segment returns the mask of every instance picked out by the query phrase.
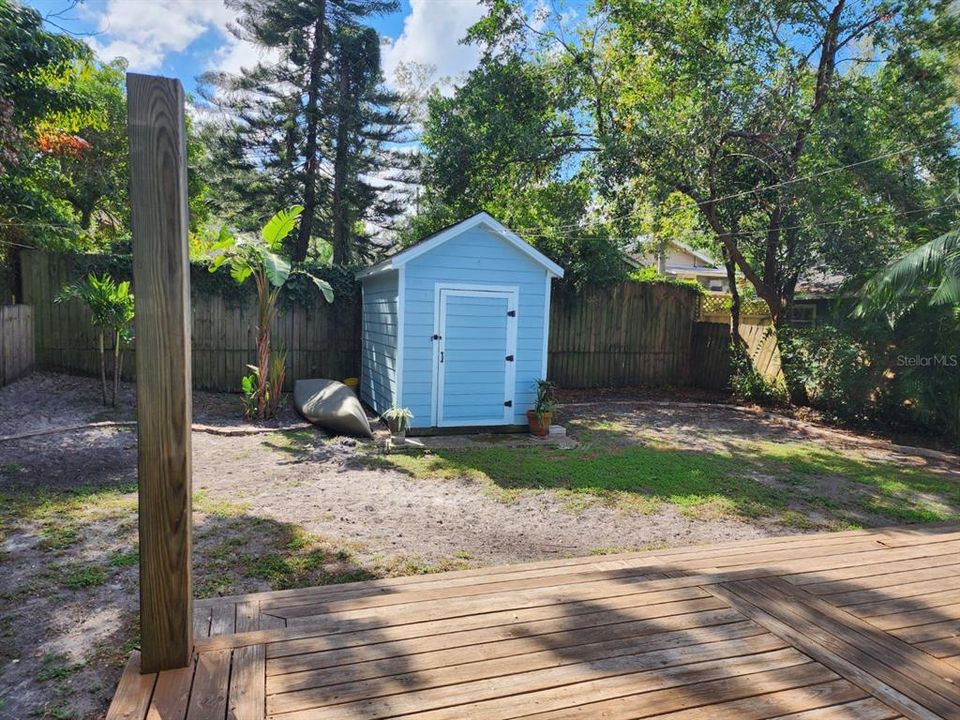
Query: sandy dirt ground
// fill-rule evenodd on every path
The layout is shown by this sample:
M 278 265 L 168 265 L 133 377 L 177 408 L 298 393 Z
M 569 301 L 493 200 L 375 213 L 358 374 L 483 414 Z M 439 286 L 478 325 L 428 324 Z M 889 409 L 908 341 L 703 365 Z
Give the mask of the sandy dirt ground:
M 291 437 L 279 433 L 238 437 L 193 433 L 195 509 L 195 583 L 198 595 L 261 590 L 298 580 L 339 580 L 604 552 L 609 550 L 739 540 L 792 531 L 776 525 L 730 519 L 695 519 L 667 506 L 655 514 L 641 515 L 598 504 L 573 512 L 549 492 L 524 494 L 512 504 L 497 500 L 473 480 L 421 480 L 394 469 L 374 469 L 366 458 L 373 449 L 355 441 L 311 431 Z M 0 533 L 0 718 L 102 718 L 126 656 L 137 643 L 136 482 L 136 435 L 132 428 L 98 428 L 0 443 L 0 491 L 18 507 L 6 511 Z M 134 418 L 134 390 L 124 386 L 119 410 L 103 410 L 96 380 L 39 372 L 0 391 L 0 437 L 94 421 Z M 619 421 L 691 449 L 712 449 L 737 436 L 804 441 L 803 433 L 730 408 L 675 407 L 634 399 L 614 408 Z M 240 426 L 238 396 L 195 393 L 195 421 L 220 426 Z M 892 452 L 887 459 L 914 465 L 928 462 Z M 239 553 L 250 562 L 249 572 L 230 561 Z M 594 412 L 588 404 L 569 407 L 567 414 Z M 286 410 L 278 425 L 298 420 Z

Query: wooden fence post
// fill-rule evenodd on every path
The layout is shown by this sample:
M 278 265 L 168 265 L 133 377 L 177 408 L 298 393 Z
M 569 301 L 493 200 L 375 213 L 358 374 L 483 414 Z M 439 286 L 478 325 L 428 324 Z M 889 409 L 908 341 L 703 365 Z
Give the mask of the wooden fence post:
M 137 387 L 141 651 L 141 673 L 188 666 L 192 657 L 191 506 L 191 359 L 188 223 L 184 95 L 178 80 L 128 73 L 127 82 L 135 307 Z

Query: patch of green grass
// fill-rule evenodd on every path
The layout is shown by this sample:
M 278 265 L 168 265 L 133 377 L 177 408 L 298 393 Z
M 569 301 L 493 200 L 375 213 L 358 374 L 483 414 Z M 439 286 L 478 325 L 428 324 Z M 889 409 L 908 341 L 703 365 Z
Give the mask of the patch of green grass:
M 66 679 L 79 670 L 84 667 L 84 663 L 70 663 L 69 659 L 66 655 L 54 653 L 47 653 L 41 660 L 41 665 L 36 678 L 41 681 L 56 680 Z
M 245 503 L 236 503 L 225 500 L 210 498 L 206 490 L 199 490 L 194 492 L 192 500 L 194 511 L 217 517 L 226 518 L 241 515 L 245 513 L 249 510 L 249 505 Z
M 778 517 L 778 522 L 782 525 L 800 530 L 813 530 L 822 527 L 819 523 L 813 521 L 804 513 L 794 510 L 786 510 Z
M 377 576 L 394 577 L 429 574 L 468 569 L 472 566 L 466 558 L 445 558 L 432 562 L 427 561 L 419 557 L 400 556 L 387 559 L 378 558 L 374 564 Z
M 511 503 L 527 492 L 551 492 L 573 513 L 595 503 L 641 513 L 655 513 L 665 504 L 675 506 L 683 515 L 700 519 L 772 517 L 785 526 L 803 529 L 851 525 L 850 513 L 907 522 L 939 521 L 960 518 L 960 483 L 915 468 L 869 461 L 855 454 L 830 449 L 815 443 L 777 442 L 717 437 L 715 450 L 689 450 L 638 440 L 640 433 L 614 421 L 580 419 L 570 423 L 581 445 L 571 451 L 545 447 L 483 447 L 386 456 L 373 463 L 379 467 L 390 467 L 420 479 L 468 478 L 482 484 L 488 493 L 502 501 Z M 822 522 L 808 518 L 813 507 L 825 516 Z
M 77 528 L 72 526 L 60 524 L 51 524 L 53 523 L 42 526 L 40 531 L 41 537 L 40 547 L 49 550 L 62 550 L 70 547 L 78 542 L 81 537 Z
M 24 469 L 23 465 L 16 463 L 0 463 L 0 473 L 12 475 L 16 474 L 20 472 Z
M 73 710 L 66 704 L 61 701 L 53 703 L 47 703 L 42 706 L 35 709 L 31 712 L 31 715 L 42 720 L 76 720 L 77 716 Z
M 69 563 L 55 569 L 56 575 L 64 586 L 71 589 L 82 589 L 96 586 L 104 583 L 107 578 L 107 574 L 103 568 L 97 565 L 88 563 Z
M 936 522 L 954 520 L 960 517 L 960 484 L 955 480 L 916 468 L 868 460 L 854 454 L 833 450 L 811 443 L 789 443 L 753 442 L 746 444 L 770 470 L 785 478 L 804 478 L 807 483 L 814 481 L 835 485 L 842 481 L 835 498 L 812 497 L 809 502 L 822 507 L 837 508 L 845 506 L 875 515 L 903 522 Z
M 231 592 L 248 591 L 258 586 L 251 586 L 250 580 L 264 580 L 273 590 L 345 582 L 375 577 L 357 563 L 354 553 L 360 546 L 310 533 L 291 523 L 280 523 L 260 518 L 260 522 L 245 522 L 237 528 L 230 523 L 209 529 L 203 539 L 212 542 L 197 549 L 197 568 L 195 574 L 197 596 L 204 597 Z
M 656 512 L 662 503 L 673 504 L 689 515 L 738 515 L 753 517 L 778 511 L 786 505 L 785 493 L 755 480 L 744 469 L 742 460 L 726 454 L 656 449 L 644 446 L 609 447 L 584 443 L 574 450 L 521 447 L 472 448 L 453 451 L 441 451 L 428 455 L 392 455 L 387 458 L 394 467 L 419 478 L 469 478 L 482 482 L 493 495 L 504 501 L 514 500 L 523 491 L 552 491 L 560 495 L 565 505 L 575 511 L 593 503 L 600 503 L 644 513 Z
M 108 566 L 120 568 L 136 566 L 139 561 L 139 551 L 135 549 L 125 552 L 117 551 L 112 553 L 108 561 Z
M 637 548 L 622 546 L 603 546 L 590 549 L 589 554 L 595 556 L 602 556 L 625 553 L 633 551 Z
M 269 433 L 262 442 L 264 446 L 290 455 L 301 456 L 308 453 L 313 449 L 317 439 L 315 431 L 307 429 Z

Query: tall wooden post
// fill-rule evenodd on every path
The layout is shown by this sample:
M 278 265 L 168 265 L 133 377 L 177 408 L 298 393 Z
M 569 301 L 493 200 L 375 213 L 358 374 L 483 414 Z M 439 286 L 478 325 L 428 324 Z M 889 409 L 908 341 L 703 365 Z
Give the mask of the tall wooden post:
M 136 346 L 140 563 L 141 672 L 152 672 L 190 665 L 192 653 L 191 508 L 191 352 L 188 217 L 184 99 L 183 88 L 178 80 L 128 73 L 127 87 L 130 158 Z

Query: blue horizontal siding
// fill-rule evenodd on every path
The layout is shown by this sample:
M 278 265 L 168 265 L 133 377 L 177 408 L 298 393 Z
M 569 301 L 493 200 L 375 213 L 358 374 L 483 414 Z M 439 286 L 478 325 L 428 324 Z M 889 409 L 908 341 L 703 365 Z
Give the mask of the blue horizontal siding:
M 398 386 L 397 371 L 398 367 L 399 323 L 400 319 L 398 274 L 395 270 L 363 279 L 362 338 L 360 392 L 362 400 L 380 414 L 396 402 Z
M 515 400 L 513 422 L 520 425 L 526 422 L 525 411 L 532 406 L 536 379 L 541 376 L 543 364 L 543 333 L 546 271 L 541 265 L 500 237 L 482 227 L 475 227 L 410 261 L 405 267 L 403 362 L 403 402 L 415 415 L 413 427 L 427 427 L 431 424 L 433 373 L 434 298 L 437 283 L 459 283 L 494 286 L 517 286 L 518 302 Z M 502 397 L 502 390 L 488 386 L 485 373 L 479 366 L 476 373 L 467 370 L 468 383 L 455 382 L 454 393 L 448 397 L 445 413 L 447 420 L 460 418 L 467 424 L 476 417 L 479 401 L 489 404 Z M 483 310 L 484 299 L 462 298 L 448 317 L 449 327 L 472 331 L 474 337 L 494 339 L 498 321 L 485 312 L 471 313 L 470 307 Z M 503 352 L 493 349 L 488 352 L 472 353 L 474 360 L 499 357 Z

